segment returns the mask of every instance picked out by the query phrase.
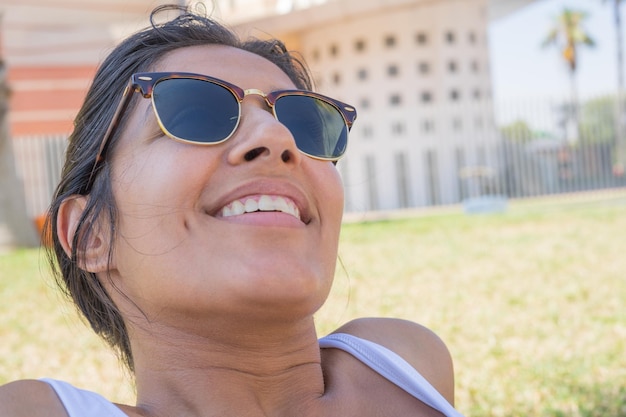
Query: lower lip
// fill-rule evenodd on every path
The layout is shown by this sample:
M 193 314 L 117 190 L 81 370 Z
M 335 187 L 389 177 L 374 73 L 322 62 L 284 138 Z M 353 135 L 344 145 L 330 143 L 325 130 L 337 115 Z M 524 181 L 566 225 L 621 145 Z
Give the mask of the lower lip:
M 305 225 L 302 221 L 288 214 L 280 212 L 255 212 L 227 217 L 220 217 L 219 220 L 221 220 L 233 223 L 267 227 L 288 227 L 293 228 L 298 227 L 304 227 Z

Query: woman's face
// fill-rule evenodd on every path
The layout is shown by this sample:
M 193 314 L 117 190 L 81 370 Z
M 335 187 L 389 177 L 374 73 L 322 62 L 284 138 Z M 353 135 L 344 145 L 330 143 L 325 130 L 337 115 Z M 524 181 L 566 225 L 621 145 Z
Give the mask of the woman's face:
M 283 312 L 310 314 L 322 304 L 328 294 L 334 273 L 338 239 L 343 207 L 343 191 L 339 175 L 332 163 L 312 159 L 299 152 L 289 131 L 273 117 L 271 110 L 260 96 L 250 95 L 243 99 L 240 126 L 231 138 L 218 145 L 202 146 L 178 142 L 165 136 L 160 130 L 148 99 L 139 100 L 110 159 L 112 164 L 112 187 L 119 213 L 111 272 L 115 285 L 149 316 L 189 318 L 193 314 L 203 317 L 235 316 L 240 313 L 280 317 Z M 166 55 L 153 70 L 190 72 L 208 75 L 230 82 L 244 89 L 257 89 L 264 92 L 295 87 L 287 75 L 272 63 L 257 55 L 231 47 L 213 45 L 181 48 Z M 258 203 L 271 209 L 294 205 L 298 210 L 256 212 L 233 215 L 231 208 L 240 204 L 252 206 Z

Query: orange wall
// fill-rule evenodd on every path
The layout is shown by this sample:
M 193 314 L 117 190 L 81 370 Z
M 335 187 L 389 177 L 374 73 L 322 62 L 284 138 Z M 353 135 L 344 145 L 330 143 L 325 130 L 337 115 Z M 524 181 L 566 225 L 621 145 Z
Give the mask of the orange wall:
M 9 115 L 11 132 L 14 137 L 28 135 L 64 134 L 71 132 L 73 119 L 81 105 L 90 82 L 96 70 L 96 66 L 73 66 L 71 67 L 9 67 L 8 80 L 12 92 Z

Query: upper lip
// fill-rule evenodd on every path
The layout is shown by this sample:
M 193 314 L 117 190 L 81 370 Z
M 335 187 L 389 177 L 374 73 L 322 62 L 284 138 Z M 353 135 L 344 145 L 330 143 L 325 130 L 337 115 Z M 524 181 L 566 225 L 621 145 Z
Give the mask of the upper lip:
M 300 220 L 307 225 L 312 220 L 311 206 L 307 197 L 300 187 L 288 181 L 269 179 L 262 179 L 253 181 L 239 186 L 219 197 L 205 211 L 210 215 L 216 217 L 224 207 L 235 201 L 263 195 L 284 197 L 292 201 L 298 209 L 300 214 Z

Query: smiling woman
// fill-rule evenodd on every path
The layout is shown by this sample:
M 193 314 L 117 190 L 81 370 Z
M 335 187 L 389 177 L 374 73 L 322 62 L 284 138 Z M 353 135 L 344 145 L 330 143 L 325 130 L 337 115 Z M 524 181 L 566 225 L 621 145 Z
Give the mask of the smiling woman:
M 305 67 L 278 41 L 241 40 L 213 20 L 170 5 L 181 15 L 128 38 L 102 63 L 76 120 L 61 180 L 50 210 L 53 245 L 51 256 L 60 285 L 91 325 L 118 353 L 134 376 L 138 397 L 133 405 L 114 404 L 95 394 L 54 379 L 16 381 L 0 388 L 0 416 L 267 416 L 278 417 L 459 415 L 452 406 L 454 387 L 451 360 L 445 346 L 433 333 L 414 323 L 389 319 L 363 319 L 350 322 L 318 340 L 313 318 L 326 299 L 332 285 L 343 206 L 343 189 L 335 164 L 344 154 L 356 111 L 352 106 L 313 92 Z

